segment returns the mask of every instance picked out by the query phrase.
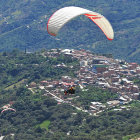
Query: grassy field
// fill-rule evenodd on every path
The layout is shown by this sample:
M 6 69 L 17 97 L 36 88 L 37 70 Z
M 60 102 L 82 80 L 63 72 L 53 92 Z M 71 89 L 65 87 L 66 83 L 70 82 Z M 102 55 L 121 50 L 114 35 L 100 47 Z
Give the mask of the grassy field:
M 50 121 L 48 120 L 43 121 L 40 125 L 39 123 L 36 127 L 40 127 L 42 129 L 46 129 L 48 132 L 48 128 L 50 124 Z
M 22 80 L 12 85 L 7 87 L 7 88 L 4 89 L 6 90 L 13 89 L 15 87 L 13 86 L 20 87 L 21 85 L 22 84 L 27 80 L 25 79 Z

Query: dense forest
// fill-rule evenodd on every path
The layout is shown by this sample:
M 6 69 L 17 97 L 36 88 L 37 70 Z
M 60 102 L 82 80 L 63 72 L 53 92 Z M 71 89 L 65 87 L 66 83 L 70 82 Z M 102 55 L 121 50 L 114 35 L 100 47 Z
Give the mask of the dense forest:
M 26 49 L 31 52 L 45 48 L 82 48 L 90 50 L 97 53 L 111 53 L 115 58 L 124 59 L 128 61 L 140 62 L 140 39 L 140 26 L 139 28 L 140 20 L 140 0 L 81 0 L 83 1 L 75 0 L 63 0 L 59 1 L 55 0 L 27 0 L 23 1 L 11 0 L 1 0 L 0 3 L 0 51 L 9 51 L 14 49 L 12 48 L 18 48 L 22 50 Z M 89 9 L 102 14 L 110 21 L 113 27 L 115 33 L 115 37 L 112 42 L 108 41 L 100 29 L 88 19 L 84 15 L 77 18 L 65 25 L 59 34 L 57 38 L 50 36 L 47 32 L 46 28 L 46 24 L 50 16 L 57 10 L 66 6 L 78 6 Z
M 77 59 L 73 59 L 67 56 L 61 55 L 56 58 L 44 57 L 43 52 L 29 53 L 19 52 L 18 50 L 14 50 L 11 52 L 6 52 L 0 53 L 0 60 L 1 64 L 0 68 L 1 74 L 0 82 L 1 87 L 0 96 L 0 107 L 12 101 L 12 107 L 17 111 L 6 111 L 0 114 L 0 135 L 5 136 L 4 140 L 13 140 L 11 139 L 20 140 L 35 140 L 39 139 L 44 140 L 72 140 L 113 140 L 111 139 L 117 140 L 121 139 L 126 140 L 133 138 L 140 137 L 140 105 L 139 101 L 131 101 L 128 105 L 132 107 L 128 110 L 119 111 L 107 110 L 103 112 L 98 116 L 93 116 L 86 113 L 80 111 L 69 105 L 65 103 L 59 104 L 54 100 L 48 96 L 43 96 L 45 91 L 37 89 L 35 93 L 33 93 L 28 89 L 26 85 L 34 81 L 37 83 L 42 80 L 49 79 L 59 79 L 62 75 L 66 73 L 71 76 L 75 77 L 74 73 L 74 69 L 69 69 L 67 68 L 63 69 L 59 68 L 59 69 L 54 68 L 54 65 L 58 64 L 63 63 L 67 65 L 73 65 L 75 69 L 78 67 L 78 63 Z M 87 104 L 93 100 L 102 102 L 103 103 L 110 99 L 115 99 L 116 95 L 109 92 L 96 87 L 94 88 L 89 86 L 87 91 L 82 91 L 77 87 L 77 95 L 82 96 L 77 99 L 80 105 Z M 14 136 L 9 135 L 14 133 Z M 138 84 L 139 81 L 135 79 Z
M 0 83 L 1 86 L 0 91 L 3 89 L 9 89 L 9 87 L 13 84 L 15 84 L 16 87 L 16 83 L 27 83 L 27 84 L 33 81 L 35 82 L 40 81 L 47 77 L 49 78 L 53 78 L 57 79 L 59 78 L 66 73 L 70 73 L 70 75 L 74 75 L 73 70 L 68 68 L 61 68 L 53 67 L 56 65 L 63 62 L 67 64 L 68 65 L 78 65 L 78 61 L 73 59 L 70 57 L 65 57 L 64 55 L 60 55 L 57 59 L 55 58 L 44 57 L 41 53 L 37 52 L 33 53 L 25 53 L 15 49 L 11 52 L 4 52 L 0 54 L 0 70 L 1 74 Z

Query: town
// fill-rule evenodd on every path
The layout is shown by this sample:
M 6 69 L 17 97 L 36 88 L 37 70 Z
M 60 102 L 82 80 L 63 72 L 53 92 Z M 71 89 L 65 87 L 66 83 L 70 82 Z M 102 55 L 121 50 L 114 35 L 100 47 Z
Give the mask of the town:
M 32 93 L 34 88 L 38 87 L 42 90 L 46 90 L 44 96 L 50 96 L 54 98 L 58 103 L 59 104 L 63 103 L 67 103 L 79 110 L 90 113 L 92 115 L 96 115 L 103 111 L 104 111 L 109 108 L 111 108 L 115 111 L 119 111 L 125 109 L 125 110 L 130 108 L 130 106 L 124 106 L 127 104 L 131 101 L 134 100 L 138 100 L 139 98 L 140 90 L 139 88 L 133 81 L 134 78 L 140 78 L 140 66 L 136 63 L 128 63 L 123 60 L 114 59 L 109 55 L 100 55 L 94 54 L 89 51 L 83 50 L 85 49 L 80 50 L 68 49 L 51 49 L 51 51 L 45 51 L 42 55 L 45 57 L 56 57 L 60 55 L 61 54 L 74 58 L 78 59 L 80 67 L 78 71 L 75 71 L 77 77 L 73 78 L 67 75 L 63 75 L 60 80 L 46 80 L 42 81 L 38 84 L 34 82 L 33 82 L 27 87 L 32 91 Z M 110 92 L 118 94 L 118 98 L 114 100 L 107 101 L 106 104 L 105 104 L 98 102 L 94 102 L 96 101 L 91 102 L 90 109 L 88 110 L 82 108 L 72 103 L 73 98 L 78 98 L 78 96 L 70 96 L 69 98 L 65 98 L 64 91 L 66 89 L 73 86 L 75 87 L 79 86 L 80 87 L 82 91 L 87 90 L 86 87 L 87 85 L 91 85 L 95 87 L 99 87 L 103 89 L 108 89 Z M 56 65 L 55 67 L 63 68 L 68 66 L 63 63 Z M 70 66 L 71 69 L 74 66 Z

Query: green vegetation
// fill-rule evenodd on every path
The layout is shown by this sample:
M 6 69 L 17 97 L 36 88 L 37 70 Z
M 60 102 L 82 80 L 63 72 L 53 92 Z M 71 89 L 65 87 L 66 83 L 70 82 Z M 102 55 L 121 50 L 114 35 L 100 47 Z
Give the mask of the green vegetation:
M 131 107 L 134 108 L 140 108 L 140 102 L 138 101 L 132 101 L 130 104 Z
M 6 87 L 5 90 L 13 89 L 15 87 L 19 87 L 24 83 L 25 83 L 26 80 L 24 79 L 14 84 L 9 86 L 10 87 Z
M 36 126 L 37 128 L 40 127 L 42 129 L 46 129 L 48 132 L 48 128 L 50 124 L 50 121 L 48 120 L 43 121 L 41 124 L 40 124 Z
M 88 107 L 92 104 L 90 103 L 96 101 L 94 102 L 98 102 L 105 103 L 110 100 L 113 100 L 117 99 L 118 95 L 114 93 L 109 92 L 108 90 L 104 90 L 96 87 L 91 86 L 87 86 L 86 89 L 85 88 L 83 92 L 81 89 L 77 88 L 76 91 L 77 94 L 75 95 L 81 96 L 73 101 L 76 102 L 78 102 L 79 105 L 84 105 L 84 106 Z
M 130 138 L 135 138 L 139 137 L 140 127 L 140 101 L 135 101 L 130 103 L 129 106 L 131 106 L 130 110 L 116 111 L 111 111 L 111 110 L 103 112 L 98 116 L 92 116 L 87 113 L 84 113 L 65 103 L 59 104 L 53 99 L 48 96 L 43 96 L 44 91 L 39 89 L 38 88 L 34 89 L 34 93 L 25 86 L 34 81 L 38 82 L 44 79 L 53 79 L 57 78 L 66 73 L 71 76 L 73 76 L 69 74 L 73 73 L 74 69 L 54 69 L 54 64 L 64 63 L 69 66 L 70 64 L 77 66 L 77 60 L 73 60 L 68 57 L 61 55 L 56 58 L 45 57 L 40 53 L 25 54 L 14 50 L 10 53 L 1 53 L 0 56 L 1 65 L 0 69 L 2 74 L 1 73 L 0 86 L 0 107 L 13 101 L 12 108 L 16 109 L 16 112 L 8 111 L 0 115 L 0 135 L 6 135 L 5 139 L 9 140 L 13 138 L 8 135 L 11 134 L 15 134 L 13 139 L 30 140 L 35 140 L 39 139 L 43 140 L 47 139 L 48 140 L 61 140 L 59 139 L 68 140 L 83 140 L 119 140 L 123 139 L 126 140 Z M 82 91 L 77 86 L 76 92 L 80 97 L 76 99 L 80 105 L 87 104 L 88 106 L 91 101 L 98 101 L 103 103 L 110 99 L 111 100 L 116 98 L 116 94 L 111 93 L 98 88 L 94 88 L 89 86 L 87 91 Z M 5 77 L 10 80 L 4 82 Z
M 138 133 L 136 134 L 125 136 L 121 139 L 124 140 L 131 140 L 129 139 L 135 140 L 140 137 L 140 134 Z
M 62 55 L 61 55 L 57 58 L 50 58 L 46 57 L 46 58 L 40 53 L 36 53 L 26 54 L 17 50 L 13 50 L 12 52 L 8 53 L 9 52 L 0 53 L 0 70 L 1 74 L 0 83 L 1 86 L 0 91 L 3 89 L 9 90 L 7 89 L 9 89 L 18 87 L 23 84 L 27 83 L 27 84 L 31 82 L 32 81 L 37 82 L 49 78 L 47 77 L 54 79 L 52 78 L 58 79 L 65 73 L 67 73 L 69 75 L 74 76 L 73 69 L 69 69 L 68 67 L 62 69 L 54 66 L 61 63 L 62 62 L 68 66 L 73 65 L 78 65 L 77 60 L 73 60 L 73 59 L 69 57 L 65 57 Z
M 135 84 L 137 84 L 140 88 L 140 79 L 138 78 L 136 78 L 133 80 Z
M 75 0 L 63 0 L 59 1 L 55 0 L 49 0 L 40 2 L 40 0 L 29 1 L 29 0 L 24 1 L 10 0 L 1 0 L 1 4 L 0 7 L 1 11 L 0 22 L 0 51 L 9 51 L 14 49 L 12 48 L 18 48 L 22 50 L 26 48 L 29 51 L 39 50 L 43 48 L 81 48 L 88 49 L 96 53 L 108 53 L 112 54 L 116 58 L 124 59 L 128 61 L 134 61 L 140 63 L 140 36 L 139 32 L 140 28 L 139 26 L 140 22 L 140 12 L 139 8 L 140 2 L 139 0 L 125 0 L 121 1 L 117 0 L 99 0 L 101 1 L 93 0 L 81 0 L 83 1 Z M 112 42 L 108 41 L 99 28 L 94 24 L 90 20 L 83 16 L 77 18 L 65 25 L 58 37 L 61 40 L 55 40 L 55 37 L 51 37 L 46 30 L 46 23 L 51 15 L 57 10 L 65 6 L 73 6 L 71 5 L 78 6 L 92 10 L 96 12 L 99 12 L 109 19 L 114 29 L 115 33 L 115 38 Z

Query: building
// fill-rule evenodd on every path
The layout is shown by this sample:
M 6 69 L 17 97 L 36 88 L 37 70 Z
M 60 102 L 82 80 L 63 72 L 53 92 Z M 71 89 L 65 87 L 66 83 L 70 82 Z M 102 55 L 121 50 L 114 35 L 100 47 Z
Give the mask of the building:
M 97 72 L 98 73 L 102 73 L 106 71 L 108 66 L 109 65 L 96 64 L 94 64 L 93 67 L 93 71 Z

